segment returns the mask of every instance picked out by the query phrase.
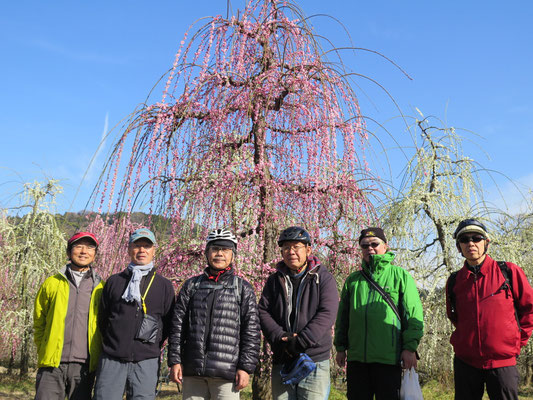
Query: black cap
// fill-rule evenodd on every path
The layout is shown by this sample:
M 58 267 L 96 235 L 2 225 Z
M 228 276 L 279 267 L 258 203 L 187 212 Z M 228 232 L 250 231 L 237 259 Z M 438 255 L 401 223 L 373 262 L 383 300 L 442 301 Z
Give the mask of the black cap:
M 282 231 L 278 240 L 278 244 L 281 248 L 283 242 L 290 241 L 297 241 L 309 245 L 311 244 L 311 238 L 308 232 L 304 228 L 296 226 L 292 226 Z
M 207 243 L 206 248 L 207 249 L 212 246 L 216 246 L 222 248 L 227 248 L 231 249 L 236 250 L 236 246 L 234 242 L 230 240 L 220 239 L 212 241 L 211 241 Z
M 382 229 L 378 227 L 370 227 L 362 230 L 359 239 L 359 243 L 361 242 L 363 238 L 370 237 L 376 237 L 380 239 L 384 242 L 386 243 L 387 241 L 384 233 Z
M 471 219 L 466 219 L 460 222 L 457 227 L 452 237 L 457 240 L 462 234 L 467 233 L 478 233 L 482 235 L 486 238 L 489 238 L 485 225 L 475 219 L 469 218 Z

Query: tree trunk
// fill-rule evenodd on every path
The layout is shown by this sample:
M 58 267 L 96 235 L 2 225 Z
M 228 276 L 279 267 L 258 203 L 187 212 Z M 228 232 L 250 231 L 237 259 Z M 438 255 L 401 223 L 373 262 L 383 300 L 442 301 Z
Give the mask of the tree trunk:
M 268 400 L 272 399 L 271 383 L 272 357 L 268 350 L 268 346 L 263 337 L 262 349 L 260 353 L 259 362 L 255 371 L 252 383 L 252 396 L 253 400 Z M 271 223 L 267 222 L 265 226 L 264 238 L 265 246 L 263 254 L 263 261 L 266 263 L 271 262 L 275 259 L 276 239 L 276 231 Z
M 29 315 L 29 311 L 26 306 L 24 317 L 24 327 L 22 343 L 21 349 L 20 368 L 20 375 L 21 377 L 25 376 L 28 372 L 29 366 L 30 354 L 29 354 L 31 346 L 30 345 L 31 331 L 31 327 L 29 327 L 30 321 Z
M 14 356 L 15 352 L 13 347 L 15 347 L 12 344 L 10 357 L 9 359 L 7 373 L 8 375 L 12 375 L 13 373 L 14 368 L 15 364 L 15 360 Z
M 260 353 L 260 360 L 258 364 L 254 373 L 252 384 L 252 400 L 267 400 L 272 399 L 271 382 L 271 376 L 272 366 L 271 357 L 267 349 L 267 344 L 263 341 L 262 349 Z
M 531 360 L 529 357 L 526 359 L 525 368 L 525 372 L 524 381 L 526 386 L 528 387 L 532 387 L 533 385 L 533 363 L 532 365 Z

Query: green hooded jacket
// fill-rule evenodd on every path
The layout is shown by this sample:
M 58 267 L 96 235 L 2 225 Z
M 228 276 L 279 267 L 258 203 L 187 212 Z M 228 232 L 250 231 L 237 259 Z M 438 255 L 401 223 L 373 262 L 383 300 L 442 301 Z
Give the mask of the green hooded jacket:
M 69 290 L 69 282 L 64 273 L 60 272 L 44 280 L 37 294 L 34 305 L 34 341 L 36 345 L 38 354 L 38 367 L 59 367 L 63 349 L 65 322 L 68 306 Z M 93 272 L 94 286 L 91 297 L 88 323 L 89 367 L 91 372 L 96 370 L 101 348 L 101 335 L 97 325 L 98 309 L 104 283 L 98 275 Z
M 368 363 L 378 363 L 394 365 L 399 363 L 401 351 L 405 349 L 413 352 L 417 350 L 418 345 L 423 334 L 423 310 L 418 291 L 413 278 L 406 270 L 392 264 L 394 253 L 388 252 L 384 254 L 371 256 L 369 265 L 363 261 L 362 268 L 373 276 L 374 280 L 388 293 L 399 309 L 403 322 L 399 321 L 393 311 L 380 294 L 366 280 L 359 270 L 350 274 L 343 285 L 335 329 L 334 343 L 337 351 L 347 351 L 347 361 L 356 361 Z

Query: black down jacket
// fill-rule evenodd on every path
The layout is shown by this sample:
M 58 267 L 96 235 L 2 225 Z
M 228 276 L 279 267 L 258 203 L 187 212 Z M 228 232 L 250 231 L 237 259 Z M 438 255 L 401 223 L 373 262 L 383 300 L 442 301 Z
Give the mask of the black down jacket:
M 233 269 L 221 274 L 217 282 L 208 278 L 207 268 L 203 275 L 186 280 L 178 295 L 172 318 L 168 352 L 168 365 L 182 364 L 183 376 L 194 376 L 217 377 L 233 381 L 238 368 L 250 374 L 254 372 L 258 359 L 260 343 L 260 327 L 255 293 L 251 285 L 243 279 L 234 275 Z

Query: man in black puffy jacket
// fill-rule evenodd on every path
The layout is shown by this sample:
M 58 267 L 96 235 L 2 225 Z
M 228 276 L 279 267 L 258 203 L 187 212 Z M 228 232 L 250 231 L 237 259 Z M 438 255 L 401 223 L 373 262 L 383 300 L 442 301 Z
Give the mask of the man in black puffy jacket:
M 209 233 L 207 240 L 206 255 L 208 265 L 203 274 L 188 279 L 180 290 L 174 310 L 169 338 L 168 363 L 170 370 L 170 379 L 178 383 L 183 383 L 183 400 L 194 398 L 208 399 L 212 398 L 239 399 L 239 391 L 248 385 L 250 375 L 254 370 L 258 361 L 260 341 L 260 327 L 255 294 L 251 285 L 245 280 L 235 275 L 233 265 L 237 243 L 235 236 L 227 229 L 217 229 Z

